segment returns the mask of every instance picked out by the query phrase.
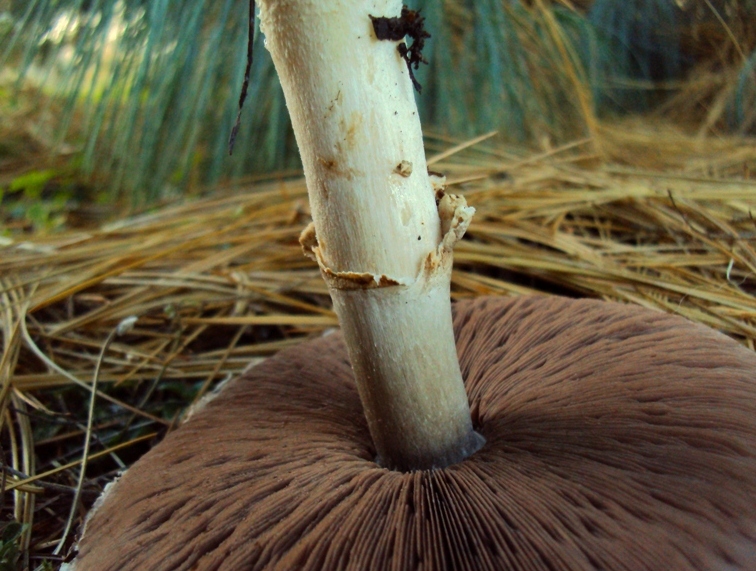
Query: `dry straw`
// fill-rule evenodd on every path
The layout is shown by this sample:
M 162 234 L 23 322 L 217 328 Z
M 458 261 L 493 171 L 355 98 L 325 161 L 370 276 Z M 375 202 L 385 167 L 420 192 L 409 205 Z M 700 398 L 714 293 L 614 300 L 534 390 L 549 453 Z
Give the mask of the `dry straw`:
M 10 464 L 3 473 L 5 515 L 27 524 L 21 541 L 27 557 L 53 552 L 61 536 L 76 496 L 87 508 L 106 481 L 144 450 L 145 444 L 175 426 L 182 411 L 218 383 L 272 353 L 338 325 L 316 266 L 303 256 L 296 238 L 309 219 L 304 181 L 285 179 L 250 182 L 203 200 L 170 206 L 91 231 L 38 236 L 28 240 L 4 238 L 0 260 L 0 312 L 3 334 L 1 420 Z M 611 128 L 599 127 L 600 146 L 589 139 L 529 156 L 505 150 L 482 137 L 462 145 L 438 137 L 429 142 L 430 167 L 446 173 L 450 186 L 478 210 L 467 237 L 456 249 L 453 296 L 544 294 L 582 295 L 634 303 L 687 317 L 727 333 L 752 349 L 756 340 L 756 180 L 756 147 L 751 141 L 691 138 L 671 129 L 629 122 Z M 89 395 L 97 366 L 97 409 L 91 431 L 87 426 Z M 91 442 L 86 481 L 77 488 L 83 442 Z M 138 319 L 132 332 L 114 337 L 117 325 L 132 315 Z M 57 422 L 59 428 L 46 436 L 45 428 Z

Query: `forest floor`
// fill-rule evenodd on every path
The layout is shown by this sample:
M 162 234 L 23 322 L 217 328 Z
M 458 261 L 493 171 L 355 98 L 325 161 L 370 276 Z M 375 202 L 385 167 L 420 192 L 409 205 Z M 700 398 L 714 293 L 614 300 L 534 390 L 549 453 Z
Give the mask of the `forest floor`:
M 176 200 L 128 218 L 118 218 L 112 206 L 73 201 L 75 193 L 87 190 L 60 183 L 60 166 L 52 165 L 16 180 L 15 197 L 4 197 L 4 234 L 0 236 L 0 323 L 4 347 L 0 363 L 3 470 L 2 533 L 0 559 L 51 569 L 72 556 L 78 528 L 103 487 L 181 423 L 188 410 L 223 382 L 270 355 L 339 326 L 316 265 L 303 256 L 297 238 L 310 219 L 304 180 L 290 174 L 237 182 L 190 200 Z M 636 304 L 679 315 L 720 330 L 754 350 L 756 338 L 756 145 L 749 139 L 691 135 L 669 125 L 634 118 L 602 126 L 597 137 L 535 152 L 497 146 L 484 137 L 468 142 L 428 138 L 429 166 L 447 175 L 448 191 L 463 195 L 478 211 L 465 239 L 456 248 L 453 299 L 485 295 L 552 295 L 583 296 Z M 43 147 L 38 136 L 18 130 L 17 141 L 25 153 L 5 157 L 1 174 Z

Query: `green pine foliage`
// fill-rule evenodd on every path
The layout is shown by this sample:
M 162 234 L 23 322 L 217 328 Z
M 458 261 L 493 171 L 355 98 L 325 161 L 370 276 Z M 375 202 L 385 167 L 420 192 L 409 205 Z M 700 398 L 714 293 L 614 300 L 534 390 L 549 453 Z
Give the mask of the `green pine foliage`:
M 60 124 L 63 137 L 74 127 L 82 139 L 83 169 L 88 172 L 106 173 L 115 197 L 126 193 L 135 207 L 149 203 L 188 186 L 196 188 L 224 177 L 238 177 L 250 172 L 296 167 L 298 163 L 282 92 L 259 33 L 256 40 L 249 96 L 234 156 L 228 157 L 227 142 L 237 111 L 237 102 L 244 69 L 247 38 L 246 2 L 238 0 L 180 0 L 60 2 L 61 8 L 50 10 L 51 0 L 36 0 L 30 4 L 19 25 L 26 37 L 14 42 L 25 46 L 17 55 L 21 76 L 35 71 L 45 92 L 65 102 Z M 28 56 L 30 45 L 36 45 L 37 60 Z
M 680 79 L 684 65 L 683 56 L 680 50 L 680 21 L 682 12 L 675 2 L 668 0 L 632 0 L 628 3 L 615 0 L 596 0 L 586 15 L 601 45 L 601 49 L 594 50 L 588 58 L 594 71 L 591 75 L 592 90 L 600 108 L 625 111 L 634 111 L 648 109 L 657 94 L 652 90 L 653 82 Z
M 82 170 L 107 179 L 113 199 L 127 197 L 134 207 L 190 190 L 194 192 L 223 179 L 236 179 L 252 173 L 298 169 L 299 163 L 282 92 L 261 34 L 256 34 L 249 92 L 233 157 L 228 155 L 227 142 L 235 118 L 245 64 L 248 0 L 13 0 L 10 25 L 0 23 L 2 65 L 18 71 L 18 87 L 32 79 L 45 102 L 59 104 L 59 137 L 78 143 Z M 496 129 L 509 141 L 556 144 L 593 133 L 593 113 L 624 112 L 647 108 L 659 99 L 653 82 L 680 78 L 689 62 L 680 50 L 680 19 L 683 12 L 672 0 L 594 0 L 586 11 L 541 0 L 413 0 L 410 7 L 421 9 L 431 36 L 424 53 L 429 63 L 417 72 L 424 89 L 418 100 L 425 127 L 432 132 L 464 138 Z M 729 116 L 736 128 L 753 124 L 754 56 L 743 66 L 741 80 L 733 96 Z M 756 16 L 753 0 L 746 0 L 737 13 Z
M 738 75 L 738 79 L 728 108 L 729 122 L 732 129 L 745 134 L 756 135 L 756 51 L 755 49 L 744 63 Z
M 496 128 L 508 139 L 521 142 L 546 137 L 553 141 L 561 141 L 586 134 L 592 110 L 581 108 L 581 91 L 585 89 L 583 75 L 570 77 L 569 69 L 583 69 L 577 52 L 561 49 L 571 45 L 571 38 L 590 33 L 585 19 L 563 8 L 526 7 L 523 3 L 497 0 L 467 0 L 454 2 L 418 1 L 433 37 L 429 43 L 429 66 L 420 72 L 421 82 L 427 85 L 419 101 L 424 122 L 443 132 L 461 136 L 472 136 Z

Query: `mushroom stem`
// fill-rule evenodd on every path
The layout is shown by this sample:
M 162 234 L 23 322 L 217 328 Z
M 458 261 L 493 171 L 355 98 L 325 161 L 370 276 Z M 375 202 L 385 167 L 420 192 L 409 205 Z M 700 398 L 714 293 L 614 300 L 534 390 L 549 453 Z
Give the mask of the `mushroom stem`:
M 427 171 L 421 129 L 408 69 L 397 48 L 399 42 L 378 40 L 370 17 L 399 17 L 402 0 L 262 0 L 260 4 L 261 27 L 282 84 L 304 166 L 314 223 L 301 235 L 302 248 L 318 262 L 334 303 L 344 334 L 357 385 L 380 462 L 387 467 L 405 471 L 446 466 L 464 459 L 482 446 L 482 439 L 473 429 L 454 342 L 449 294 L 453 243 L 462 236 L 474 211 L 460 197 L 437 195 Z

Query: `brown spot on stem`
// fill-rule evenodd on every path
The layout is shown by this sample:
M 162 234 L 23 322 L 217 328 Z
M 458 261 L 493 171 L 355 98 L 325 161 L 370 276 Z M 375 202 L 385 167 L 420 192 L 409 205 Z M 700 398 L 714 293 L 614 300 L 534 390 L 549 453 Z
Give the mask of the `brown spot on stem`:
M 325 170 L 329 174 L 345 178 L 348 180 L 352 180 L 360 172 L 356 170 L 345 166 L 334 158 L 317 157 L 317 161 Z
M 412 173 L 413 168 L 412 163 L 406 160 L 403 160 L 395 167 L 394 172 L 405 178 L 409 177 Z
M 343 118 L 339 122 L 342 132 L 344 132 L 344 137 L 343 139 L 347 149 L 352 148 L 355 144 L 362 126 L 363 120 L 362 114 L 358 111 L 353 111 L 347 120 Z
M 333 159 L 325 159 L 321 157 L 318 157 L 317 161 L 329 171 L 335 171 L 337 168 L 337 164 L 335 160 Z

